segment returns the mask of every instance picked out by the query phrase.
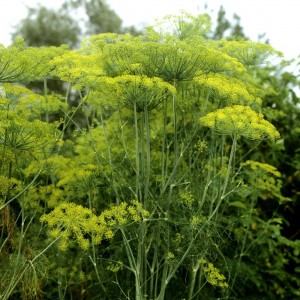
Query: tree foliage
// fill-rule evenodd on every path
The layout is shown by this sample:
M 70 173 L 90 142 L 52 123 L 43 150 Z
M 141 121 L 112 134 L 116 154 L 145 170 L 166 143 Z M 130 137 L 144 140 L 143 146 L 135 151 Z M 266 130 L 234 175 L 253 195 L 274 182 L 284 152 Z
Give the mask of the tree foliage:
M 18 37 L 22 37 L 29 46 L 59 46 L 66 43 L 70 48 L 78 48 L 80 40 L 84 37 L 94 34 L 109 32 L 123 33 L 128 32 L 136 35 L 142 33 L 133 26 L 129 27 L 122 27 L 122 19 L 108 5 L 104 0 L 66 0 L 58 10 L 52 9 L 40 5 L 36 8 L 28 7 L 28 15 L 16 26 L 13 34 L 13 38 Z
M 63 44 L 66 44 L 72 48 L 78 46 L 81 30 L 77 21 L 70 16 L 70 14 L 63 10 L 54 10 L 39 5 L 37 8 L 28 8 L 28 16 L 17 25 L 13 37 L 17 37 L 20 36 L 25 39 L 27 44 L 31 46 L 59 46 Z
M 116 13 L 116 12 L 109 8 L 109 7 L 104 0 L 71 0 L 68 2 L 66 2 L 66 7 L 80 8 L 84 8 L 87 18 L 85 26 L 85 34 L 90 35 L 108 32 L 115 32 L 120 33 L 122 29 L 122 21 L 120 17 Z
M 240 38 L 247 39 L 247 37 L 244 32 L 244 30 L 240 23 L 240 17 L 236 14 L 233 15 L 233 25 L 226 17 L 226 12 L 223 6 L 220 6 L 216 22 L 216 26 L 214 29 L 212 33 L 212 38 L 218 40 L 226 37 L 232 39 Z

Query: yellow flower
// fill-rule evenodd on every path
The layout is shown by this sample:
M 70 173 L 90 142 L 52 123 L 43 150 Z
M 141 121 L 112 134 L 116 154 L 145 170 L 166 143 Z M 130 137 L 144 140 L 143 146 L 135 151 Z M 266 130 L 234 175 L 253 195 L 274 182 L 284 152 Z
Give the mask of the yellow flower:
M 203 90 L 214 97 L 220 98 L 222 101 L 223 99 L 229 104 L 235 104 L 250 105 L 256 103 L 260 105 L 262 104 L 262 100 L 258 97 L 262 92 L 241 80 L 225 74 L 210 74 L 212 75 L 207 75 L 195 76 L 194 80 L 201 88 Z
M 73 237 L 80 248 L 86 251 L 89 247 L 91 242 L 95 244 L 100 244 L 103 239 L 112 239 L 119 226 L 124 226 L 129 223 L 134 222 L 141 219 L 141 216 L 145 216 L 149 214 L 138 202 L 134 201 L 130 206 L 125 202 L 123 202 L 119 205 L 113 205 L 110 209 L 104 210 L 98 217 L 89 209 L 73 203 L 63 203 L 57 206 L 48 214 L 44 214 L 40 219 L 41 222 L 47 223 L 50 228 L 50 236 L 54 238 L 61 236 L 59 244 L 59 249 L 63 251 L 67 250 L 69 246 L 69 243 Z M 92 237 L 91 241 L 85 237 L 86 233 Z
M 226 283 L 226 279 L 224 275 L 220 273 L 218 269 L 211 263 L 205 259 L 204 258 L 200 258 L 202 259 L 199 259 L 199 263 L 203 266 L 203 270 L 206 278 L 209 283 L 214 286 L 218 286 L 222 288 L 228 288 L 228 283 Z
M 281 52 L 274 49 L 269 45 L 265 43 L 257 43 L 252 41 L 246 40 L 240 41 L 242 40 L 236 41 L 226 41 L 222 40 L 222 44 L 219 48 L 220 51 L 228 54 L 231 56 L 236 58 L 246 66 L 262 64 L 270 57 L 282 56 Z
M 291 199 L 283 196 L 281 193 L 282 182 L 280 179 L 281 175 L 279 171 L 275 167 L 268 164 L 249 160 L 244 163 L 241 166 L 245 168 L 245 173 L 248 184 L 256 189 L 261 191 L 260 197 L 263 199 L 275 198 L 279 200 L 279 203 L 285 203 L 291 201 Z
M 263 115 L 256 112 L 247 106 L 235 105 L 235 106 L 223 108 L 209 113 L 205 116 L 200 118 L 200 124 L 214 129 L 221 134 L 232 134 L 245 137 L 251 139 L 257 140 L 264 139 L 268 138 L 274 141 L 280 137 L 279 133 L 272 124 L 267 121 L 263 119 Z
M 189 192 L 182 192 L 180 195 L 180 199 L 179 201 L 183 204 L 189 207 L 191 207 L 195 200 L 194 199 L 193 195 Z

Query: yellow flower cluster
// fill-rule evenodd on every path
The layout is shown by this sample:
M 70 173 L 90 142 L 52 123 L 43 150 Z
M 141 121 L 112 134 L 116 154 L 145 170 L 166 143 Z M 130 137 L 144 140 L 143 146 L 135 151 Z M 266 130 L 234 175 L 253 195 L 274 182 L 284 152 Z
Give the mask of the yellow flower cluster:
M 279 203 L 284 203 L 292 200 L 288 197 L 284 197 L 281 193 L 282 181 L 278 178 L 282 177 L 280 173 L 275 167 L 265 163 L 256 162 L 249 160 L 242 164 L 246 171 L 245 174 L 247 177 L 247 184 L 255 189 L 256 191 L 259 190 L 261 191 L 259 195 L 263 199 L 267 199 L 274 198 L 279 200 Z
M 208 145 L 206 141 L 201 141 L 200 139 L 196 145 L 197 152 L 198 151 L 201 153 L 203 153 L 207 151 L 208 149 Z
M 172 261 L 175 257 L 175 255 L 171 252 L 170 251 L 166 253 L 166 257 L 165 258 L 167 262 L 168 262 Z
M 9 98 L 15 96 L 21 96 L 25 95 L 32 94 L 34 93 L 30 90 L 22 86 L 15 85 L 7 83 L 6 83 L 1 86 L 2 90 L 6 93 L 6 97 Z
M 112 206 L 111 208 L 104 211 L 97 217 L 91 210 L 75 204 L 73 203 L 63 203 L 55 207 L 49 214 L 45 214 L 40 218 L 41 222 L 46 222 L 51 229 L 50 234 L 51 238 L 56 238 L 60 237 L 59 246 L 59 250 L 66 251 L 70 245 L 71 238 L 74 237 L 80 248 L 84 250 L 88 249 L 90 245 L 90 240 L 85 236 L 87 235 L 91 236 L 92 244 L 100 244 L 103 239 L 112 239 L 114 236 L 114 232 L 121 226 L 131 223 L 140 221 L 149 215 L 148 211 L 145 210 L 140 203 L 136 201 L 132 201 L 130 205 L 124 202 L 119 205 Z
M 131 42 L 136 39 L 131 35 L 130 34 L 126 34 L 108 33 L 102 33 L 100 34 L 91 36 L 87 38 L 82 41 L 82 50 L 86 53 L 103 52 L 106 47 L 109 46 L 117 44 L 127 44 Z
M 13 149 L 5 147 L 1 147 L 0 150 L 0 162 L 3 168 L 4 165 L 9 165 L 11 163 L 15 162 L 16 157 L 15 156 Z
M 267 138 L 273 141 L 279 138 L 280 136 L 278 132 L 274 126 L 263 118 L 263 115 L 256 112 L 247 106 L 235 105 L 235 106 L 223 108 L 209 113 L 205 116 L 200 118 L 200 124 L 203 126 L 209 127 L 214 129 L 221 134 L 230 134 L 239 136 L 243 136 L 247 138 L 255 140 L 259 140 Z
M 245 66 L 234 57 L 229 56 L 229 55 L 218 50 L 212 48 L 205 45 L 199 48 L 195 44 L 196 49 L 200 51 L 201 58 L 202 64 L 196 75 L 205 73 L 206 74 L 212 72 L 216 74 L 221 73 L 229 74 L 233 76 L 238 76 L 245 75 L 246 71 Z
M 104 97 L 108 100 L 107 104 L 112 103 L 121 103 L 131 108 L 136 104 L 137 111 L 144 110 L 144 105 L 147 105 L 149 111 L 154 108 L 171 94 L 176 93 L 175 88 L 161 79 L 156 77 L 148 78 L 150 77 L 135 75 L 122 75 L 114 78 L 108 77 L 103 77 L 93 80 L 92 83 L 85 83 L 90 87 L 98 92 L 100 97 Z
M 170 83 L 192 80 L 197 72 L 207 73 L 212 72 L 223 72 L 238 75 L 245 72 L 243 65 L 236 59 L 207 45 L 199 35 L 193 36 L 193 39 L 180 38 L 168 35 L 163 36 L 155 31 L 153 28 L 148 28 L 146 37 L 141 38 L 126 35 L 104 34 L 98 35 L 90 38 L 85 41 L 83 50 L 88 54 L 97 53 L 102 57 L 101 62 L 103 69 L 107 76 L 114 77 L 124 75 L 133 75 L 142 74 L 148 77 L 158 77 Z M 183 25 L 182 20 L 178 20 L 180 25 L 187 26 L 183 31 L 196 30 L 196 27 L 191 27 L 186 23 Z M 197 27 L 197 30 L 203 30 L 203 28 Z M 189 19 L 191 15 L 183 17 Z M 200 20 L 206 16 L 199 16 Z M 88 80 L 92 83 L 92 77 Z M 186 32 L 185 34 L 194 34 Z
M 200 224 L 207 221 L 207 217 L 204 216 L 198 213 L 197 213 L 191 217 L 190 222 L 192 229 L 196 229 Z
M 261 64 L 266 61 L 269 57 L 276 56 L 282 56 L 282 53 L 273 49 L 271 46 L 265 43 L 258 43 L 247 40 L 241 41 L 242 40 L 236 41 L 228 41 L 222 40 L 219 46 L 219 50 L 228 54 L 233 57 L 237 58 L 241 62 L 247 66 Z
M 30 47 L 26 48 L 24 40 L 20 38 L 14 40 L 14 44 L 6 48 L 0 44 L 0 82 L 13 82 L 26 81 L 37 80 L 46 76 L 49 72 L 50 68 L 48 64 L 51 59 L 56 56 L 61 54 L 66 50 L 66 46 L 56 47 L 44 47 L 36 48 Z
M 61 267 L 61 265 L 55 265 L 54 264 L 53 269 L 55 268 L 56 272 L 67 279 L 69 284 L 76 284 L 79 282 L 83 282 L 87 281 L 89 276 L 88 276 L 82 271 L 82 267 L 79 264 L 75 263 L 68 267 Z
M 122 262 L 121 261 L 117 261 L 115 262 L 110 262 L 106 269 L 114 273 L 117 273 L 118 271 L 123 269 L 123 267 L 124 267 Z
M 6 96 L 7 102 L 2 104 L 4 106 L 10 105 L 10 109 L 22 114 L 25 117 L 34 117 L 39 116 L 43 113 L 48 112 L 56 112 L 60 110 L 67 110 L 67 104 L 57 95 L 52 94 L 45 97 L 45 96 L 33 93 L 32 91 L 24 87 L 6 83 L 2 85 L 2 89 Z
M 277 168 L 271 165 L 265 163 L 261 163 L 256 161 L 247 160 L 246 162 L 242 164 L 242 166 L 249 167 L 253 170 L 259 170 L 259 169 L 265 172 L 273 175 L 276 177 L 281 177 L 281 173 L 277 170 Z
M 87 82 L 92 81 L 96 78 L 104 75 L 103 71 L 101 67 L 101 59 L 100 55 L 96 53 L 88 55 L 83 55 L 78 52 L 73 51 L 69 51 L 61 56 L 56 57 L 49 63 L 53 67 L 52 74 L 62 80 L 74 84 L 74 88 L 82 88 Z
M 253 86 L 248 85 L 241 80 L 232 77 L 227 75 L 221 74 L 215 74 L 211 75 L 204 75 L 195 77 L 194 81 L 201 86 L 201 88 L 214 97 L 216 97 L 222 100 L 224 99 L 229 104 L 233 104 L 250 105 L 256 103 L 260 105 L 262 104 L 262 100 L 257 96 L 259 90 L 255 90 Z
M 39 209 L 41 208 L 40 203 L 46 203 L 48 208 L 53 208 L 61 203 L 67 201 L 64 199 L 72 197 L 72 193 L 70 196 L 68 193 L 69 191 L 64 186 L 64 189 L 59 188 L 54 184 L 49 184 L 47 185 L 40 185 L 28 188 L 28 190 L 24 193 L 26 201 L 24 203 L 24 207 L 30 209 Z M 44 213 L 44 208 L 42 208 L 40 213 Z
M 9 178 L 6 176 L 0 175 L 0 188 L 1 186 L 0 193 L 0 201 L 3 196 L 5 196 L 9 191 L 11 194 L 11 195 L 17 192 L 21 190 L 22 186 L 22 182 L 14 178 Z M 2 204 L 4 203 L 0 203 L 0 205 Z M 1 159 L 0 161 L 1 163 Z M 12 192 L 13 189 L 13 193 Z
M 182 10 L 180 14 L 172 15 L 167 15 L 160 20 L 156 21 L 153 27 L 154 30 L 158 32 L 159 36 L 164 35 L 174 35 L 180 40 L 192 38 L 197 37 L 203 37 L 207 33 L 208 33 L 211 27 L 210 17 L 206 14 L 202 14 L 195 16 Z
M 182 192 L 180 195 L 180 199 L 179 201 L 183 204 L 189 207 L 191 207 L 195 200 L 193 195 L 191 194 L 193 193 L 191 193 L 187 191 L 188 192 Z
M 219 270 L 211 263 L 206 260 L 206 259 L 201 258 L 199 261 L 199 263 L 203 266 L 203 270 L 205 274 L 207 280 L 211 285 L 216 286 L 223 288 L 228 288 L 228 283 L 226 283 L 226 279 L 224 275 L 222 274 L 220 274 Z
M 15 151 L 26 151 L 40 148 L 50 141 L 53 142 L 53 138 L 55 134 L 56 129 L 51 125 L 46 123 L 39 120 L 28 121 L 21 116 L 21 117 L 12 111 L 0 111 L 0 126 L 1 124 L 0 132 L 0 136 L 6 136 L 5 141 L 6 146 L 9 147 Z
M 54 207 L 65 201 L 75 201 L 76 199 L 86 197 L 87 194 L 91 193 L 96 179 L 95 174 L 97 174 L 97 169 L 96 165 L 87 162 L 83 162 L 58 155 L 45 159 L 41 159 L 38 161 L 33 161 L 22 171 L 26 178 L 30 178 L 40 172 L 44 176 L 49 176 L 52 180 L 51 184 L 45 185 L 46 184 L 34 186 L 28 190 L 28 197 L 27 205 L 30 207 L 36 207 L 40 201 L 46 203 L 49 208 Z
M 18 157 L 20 157 L 20 151 L 32 151 L 46 145 L 48 146 L 42 150 L 45 150 L 51 147 L 55 141 L 55 137 L 58 132 L 55 124 L 48 124 L 36 118 L 43 112 L 40 110 L 42 102 L 46 103 L 44 96 L 35 94 L 25 87 L 6 83 L 1 87 L 6 97 L 1 99 L 0 110 L 0 134 L 3 144 L 5 144 L 6 153 L 10 149 L 15 156 L 18 150 Z M 52 101 L 52 97 L 49 97 L 48 101 Z M 50 109 L 52 105 L 50 102 L 48 106 Z M 63 107 L 63 105 L 57 104 L 58 106 Z

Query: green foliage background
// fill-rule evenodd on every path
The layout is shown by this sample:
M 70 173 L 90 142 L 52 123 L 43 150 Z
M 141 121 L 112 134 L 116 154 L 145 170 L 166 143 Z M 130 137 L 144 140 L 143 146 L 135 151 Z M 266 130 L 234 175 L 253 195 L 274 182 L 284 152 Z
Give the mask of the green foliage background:
M 0 289 L 1 299 L 299 299 L 299 258 L 300 244 L 296 234 L 288 232 L 286 210 L 292 210 L 298 197 L 299 165 L 297 138 L 298 99 L 292 88 L 298 84 L 297 78 L 283 69 L 289 62 L 272 65 L 272 58 L 282 55 L 269 45 L 241 39 L 209 39 L 210 24 L 208 15 L 193 16 L 183 13 L 179 16 L 170 16 L 146 30 L 143 35 L 107 33 L 92 36 L 83 40 L 79 50 L 70 50 L 67 46 L 27 47 L 22 39 L 16 39 L 12 46 L 0 48 L 0 154 L 1 278 Z M 25 87 L 23 83 L 43 81 L 43 93 Z M 61 82 L 64 95 L 49 89 L 48 80 Z

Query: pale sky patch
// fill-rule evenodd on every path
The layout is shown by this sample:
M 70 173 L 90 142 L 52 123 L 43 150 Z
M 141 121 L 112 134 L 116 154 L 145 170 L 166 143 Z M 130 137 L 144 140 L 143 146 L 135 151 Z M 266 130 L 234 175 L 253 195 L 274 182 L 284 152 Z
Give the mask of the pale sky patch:
M 241 17 L 241 24 L 244 28 L 245 33 L 256 42 L 259 34 L 266 33 L 266 37 L 269 38 L 271 45 L 276 49 L 284 52 L 286 59 L 296 58 L 300 53 L 300 40 L 299 36 L 300 22 L 299 12 L 300 12 L 300 0 L 198 0 L 132 0 L 107 0 L 107 2 L 119 15 L 123 20 L 125 26 L 136 25 L 148 25 L 153 23 L 156 18 L 160 18 L 167 14 L 177 14 L 181 9 L 194 14 L 205 13 L 204 9 L 205 3 L 208 3 L 208 11 L 212 11 L 215 16 L 221 5 L 225 8 L 227 18 L 231 18 L 234 12 Z M 27 13 L 26 6 L 36 6 L 38 2 L 45 6 L 58 8 L 63 2 L 63 0 L 0 0 L 0 43 L 7 45 L 11 44 L 10 33 L 13 31 L 12 26 L 16 25 L 22 19 L 26 17 Z

